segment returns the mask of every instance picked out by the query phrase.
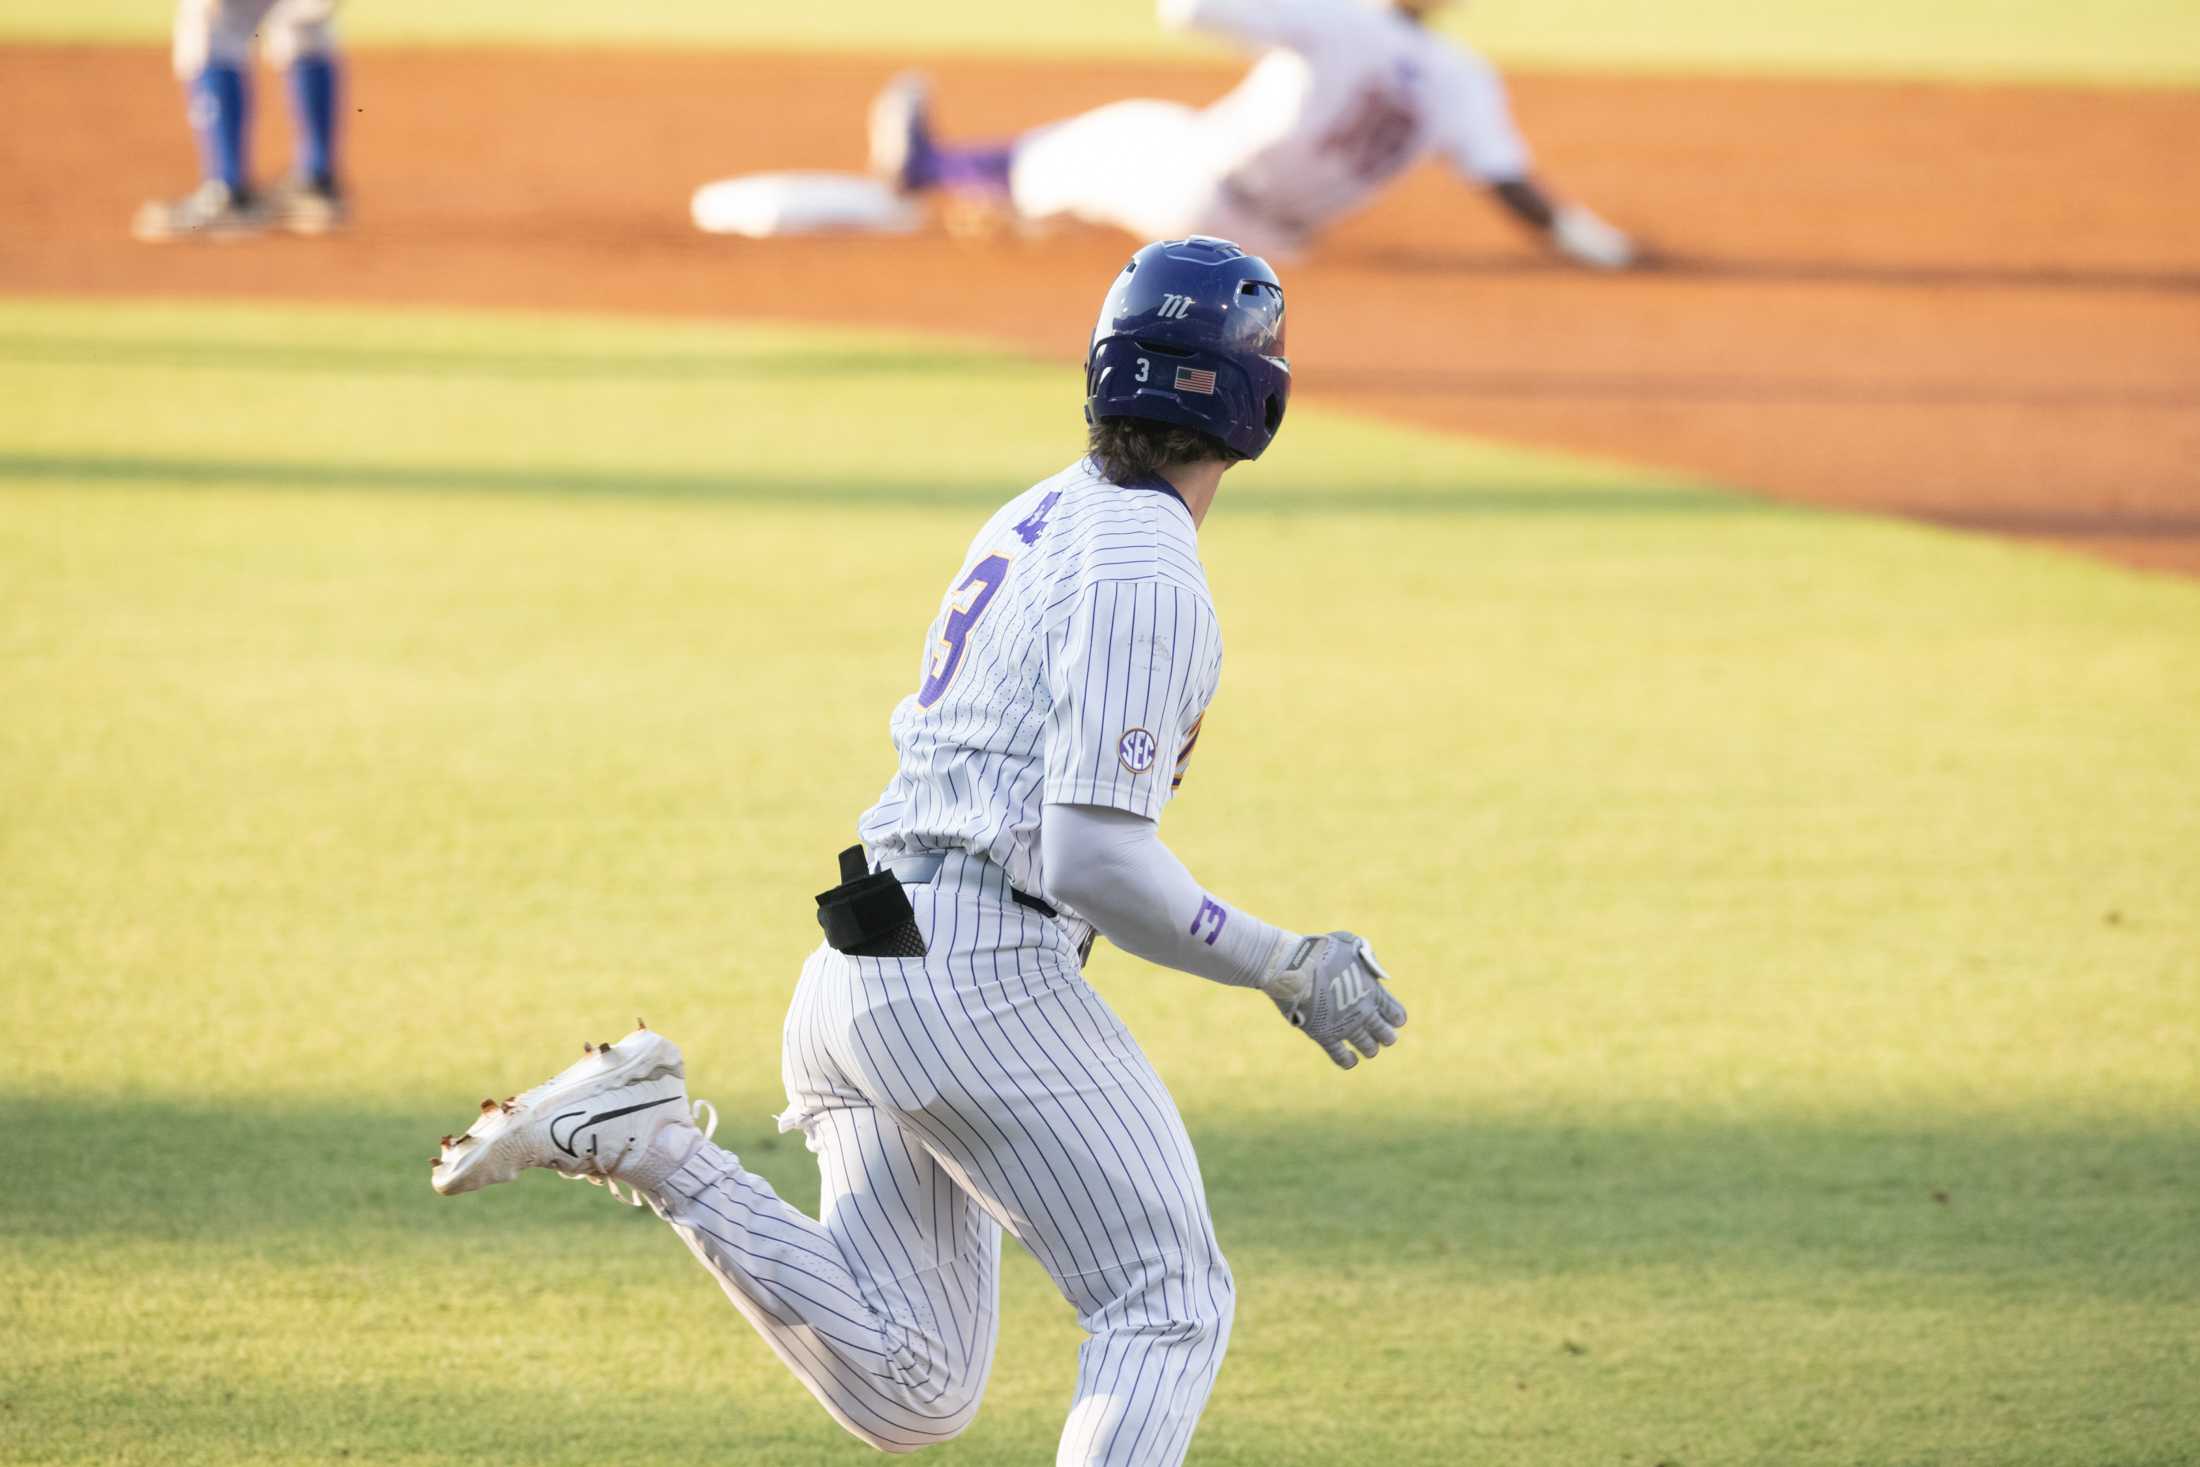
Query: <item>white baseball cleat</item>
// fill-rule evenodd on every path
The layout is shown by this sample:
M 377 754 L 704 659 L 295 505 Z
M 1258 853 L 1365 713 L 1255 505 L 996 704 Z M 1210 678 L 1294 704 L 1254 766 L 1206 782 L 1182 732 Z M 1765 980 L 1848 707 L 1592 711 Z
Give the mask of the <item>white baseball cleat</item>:
M 685 1091 L 683 1056 L 673 1042 L 643 1027 L 614 1043 L 584 1046 L 584 1057 L 545 1083 L 502 1102 L 484 1099 L 478 1118 L 461 1136 L 445 1136 L 430 1179 L 436 1193 L 453 1195 L 512 1180 L 527 1168 L 545 1168 L 568 1177 L 604 1183 L 618 1196 L 618 1180 L 632 1188 L 653 1187 L 680 1164 L 707 1133 L 696 1126 L 708 1103 L 691 1103 Z
M 201 241 L 225 242 L 258 236 L 267 230 L 268 214 L 260 199 L 244 191 L 234 191 L 219 179 L 207 180 L 181 199 L 143 203 L 132 220 L 133 237 L 146 242 Z
M 346 193 L 333 182 L 317 182 L 309 178 L 293 176 L 270 191 L 265 207 L 270 226 L 301 236 L 316 237 L 342 232 L 350 223 L 350 210 Z
M 930 83 L 920 72 L 904 72 L 891 79 L 875 98 L 869 112 L 869 161 L 872 174 L 900 192 L 914 192 L 928 185 L 931 151 L 928 118 Z

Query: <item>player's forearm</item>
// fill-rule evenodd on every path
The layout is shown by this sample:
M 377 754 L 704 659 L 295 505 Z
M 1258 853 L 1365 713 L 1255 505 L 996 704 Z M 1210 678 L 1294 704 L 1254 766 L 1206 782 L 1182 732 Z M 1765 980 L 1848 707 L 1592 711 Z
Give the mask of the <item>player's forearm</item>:
M 1047 804 L 1040 823 L 1046 894 L 1087 920 L 1114 945 L 1147 961 L 1234 986 L 1261 987 L 1286 944 L 1299 938 L 1209 894 L 1158 837 L 1156 822 L 1124 811 L 1095 806 Z
M 1538 230 L 1549 231 L 1554 221 L 1555 207 L 1551 199 L 1533 180 L 1523 177 L 1493 182 L 1490 186 L 1492 193 L 1508 211 L 1525 224 Z

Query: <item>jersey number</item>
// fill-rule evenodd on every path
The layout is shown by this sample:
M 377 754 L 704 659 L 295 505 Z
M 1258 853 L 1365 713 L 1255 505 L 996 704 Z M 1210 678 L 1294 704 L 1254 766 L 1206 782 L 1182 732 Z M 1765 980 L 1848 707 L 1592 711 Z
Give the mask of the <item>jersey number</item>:
M 958 670 L 968 636 L 1006 578 L 1011 563 L 1004 555 L 994 554 L 981 559 L 950 597 L 949 610 L 942 637 L 935 642 L 917 698 L 919 708 L 929 708 L 943 695 Z
M 1349 167 L 1362 178 L 1385 178 L 1403 165 L 1417 130 L 1417 117 L 1408 100 L 1377 84 L 1366 87 L 1337 127 L 1320 139 L 1322 150 L 1344 154 Z

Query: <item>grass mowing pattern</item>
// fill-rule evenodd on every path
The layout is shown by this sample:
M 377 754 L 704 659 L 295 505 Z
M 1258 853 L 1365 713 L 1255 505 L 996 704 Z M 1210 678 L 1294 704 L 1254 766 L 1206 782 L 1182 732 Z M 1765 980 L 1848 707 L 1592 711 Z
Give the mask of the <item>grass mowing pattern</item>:
M 2200 1205 L 2190 1184 L 2196 1067 L 2200 587 L 1905 525 L 1741 506 L 1703 486 L 1374 427 L 1301 405 L 1273 460 L 1235 473 L 1203 541 L 1232 647 L 1223 689 L 1168 834 L 1218 888 L 1284 920 L 1375 934 L 1416 1015 L 1403 1051 L 1345 1077 L 1240 996 L 1106 954 L 1094 968 L 1185 1104 L 1244 1295 L 1238 1338 L 1196 1451 L 1213 1462 L 2177 1463 L 2200 1449 L 2187 1383 L 2200 1365 Z M 0 1402 L 10 1459 L 28 1462 L 858 1462 L 869 1455 L 830 1426 L 654 1221 L 547 1178 L 452 1202 L 424 1186 L 433 1136 L 643 1014 L 688 1045 L 696 1089 L 724 1105 L 727 1142 L 801 1201 L 815 1197 L 805 1153 L 773 1132 L 778 1020 L 835 847 L 886 774 L 885 712 L 913 681 L 922 624 L 981 507 L 1061 462 L 1076 431 L 1065 373 L 944 346 L 835 334 L 482 316 L 15 304 L 0 326 L 0 1018 L 19 1036 L 0 1109 L 28 1164 L 0 1211 L 0 1299 L 17 1330 Z M 1042 1460 L 1070 1385 L 1074 1326 L 1028 1258 L 1011 1253 L 1001 1369 L 959 1463 Z M 988 428 L 965 452 L 943 444 L 977 377 Z M 1368 1381 L 1375 1412 L 1348 1409 L 1338 1378 Z
M 2108 84 L 2188 85 L 2200 78 L 2200 13 L 2186 0 L 2102 0 L 2083 6 L 2044 0 L 1945 0 L 1925 7 L 1905 0 L 1795 0 L 1775 6 L 1725 0 L 1653 8 L 1626 0 L 1474 0 L 1445 17 L 1443 25 L 1501 61 L 1561 67 L 2069 81 Z M 1213 44 L 1162 34 L 1149 0 L 1090 0 L 1037 7 L 1008 0 L 960 0 L 949 6 L 905 6 L 876 1 L 821 7 L 734 5 L 678 0 L 642 7 L 607 6 L 584 0 L 382 0 L 345 12 L 346 35 L 366 43 L 720 46 L 849 51 L 895 56 L 967 52 L 1172 59 L 1223 54 Z M 0 36 L 44 40 L 154 41 L 166 38 L 169 12 L 138 0 L 13 0 L 0 19 Z

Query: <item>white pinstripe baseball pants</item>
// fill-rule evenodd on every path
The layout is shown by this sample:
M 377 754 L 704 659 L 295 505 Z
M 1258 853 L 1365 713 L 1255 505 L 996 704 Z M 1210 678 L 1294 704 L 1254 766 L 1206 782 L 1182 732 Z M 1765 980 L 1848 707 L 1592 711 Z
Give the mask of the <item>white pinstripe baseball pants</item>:
M 1233 1280 L 1216 1243 L 1196 1160 L 1173 1101 L 1126 1028 L 1079 973 L 1076 955 L 1054 924 L 1014 904 L 998 867 L 957 853 L 930 884 L 907 889 L 932 953 L 922 960 L 850 958 L 821 947 L 806 963 L 786 1024 L 782 1060 L 791 1105 L 782 1125 L 802 1127 L 822 1171 L 822 1222 L 795 1210 L 721 1148 L 705 1143 L 654 1201 L 743 1314 L 840 1424 L 880 1450 L 909 1451 L 951 1439 L 975 1418 L 996 1345 L 1001 1230 L 1022 1240 L 1048 1271 L 1088 1332 L 1057 1464 L 1175 1464 L 1182 1460 L 1227 1346 L 1234 1307 Z
M 173 28 L 172 63 L 178 78 L 189 82 L 211 61 L 242 67 L 249 66 L 254 42 L 264 37 L 272 64 L 285 68 L 301 56 L 329 54 L 336 42 L 334 19 L 337 0 L 179 0 Z

